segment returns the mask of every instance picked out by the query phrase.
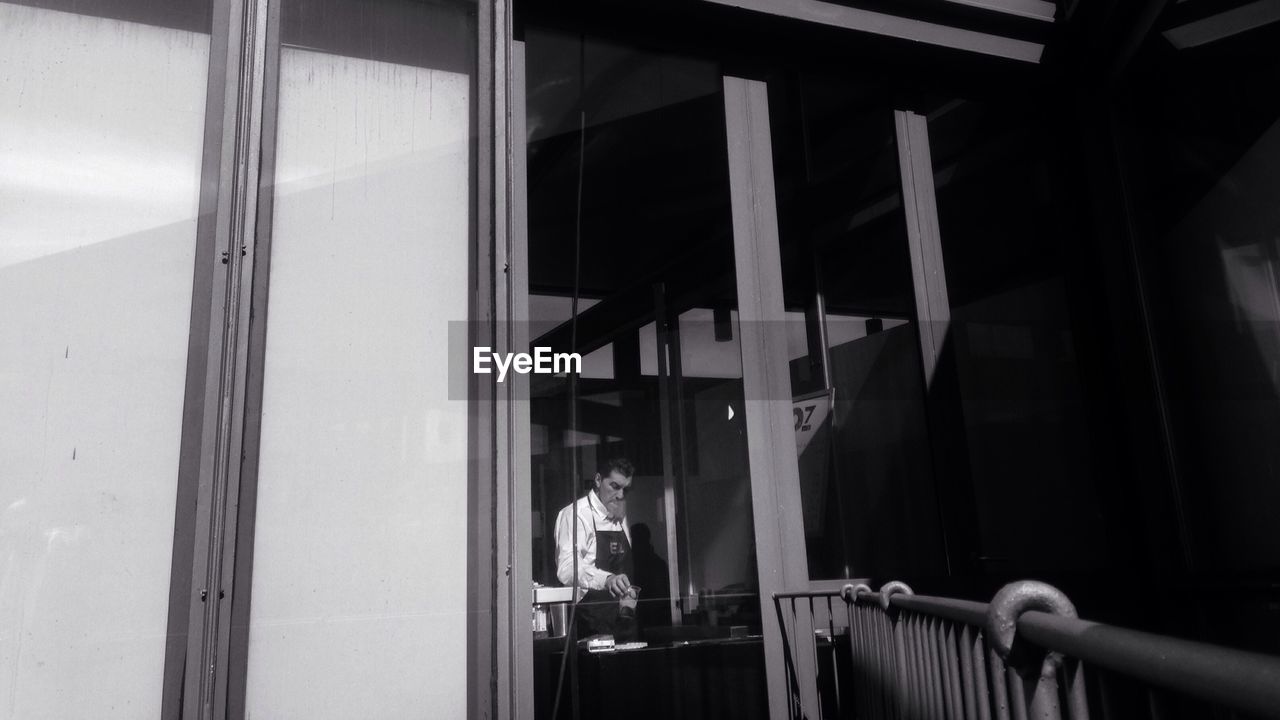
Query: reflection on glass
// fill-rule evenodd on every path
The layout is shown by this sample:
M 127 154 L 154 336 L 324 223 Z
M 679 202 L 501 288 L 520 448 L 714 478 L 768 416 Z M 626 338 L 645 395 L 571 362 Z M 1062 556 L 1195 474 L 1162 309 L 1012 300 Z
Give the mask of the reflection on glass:
M 703 61 L 651 53 L 590 38 L 529 28 L 527 33 L 530 311 L 532 345 L 569 350 L 579 170 L 582 174 L 580 304 L 576 323 L 577 349 L 600 364 L 577 379 L 531 376 L 533 567 L 541 602 L 535 614 L 535 716 L 545 718 L 569 716 L 572 695 L 586 718 L 620 705 L 652 718 L 700 713 L 698 708 L 764 710 L 764 661 L 745 423 L 721 79 L 718 67 Z M 582 515 L 579 557 L 592 566 L 584 580 L 593 590 L 573 612 L 558 598 L 571 599 L 573 543 L 569 508 L 610 503 L 610 459 L 624 458 L 635 468 L 625 487 L 625 518 L 608 508 Z M 634 626 L 595 622 L 595 610 L 618 602 L 595 589 L 623 569 L 639 590 Z M 607 655 L 566 652 L 569 624 L 580 637 L 599 633 L 647 644 L 645 648 Z M 625 564 L 609 565 L 614 543 L 626 551 Z M 681 683 L 672 683 L 669 667 L 686 667 Z M 565 660 L 578 664 L 576 672 L 559 673 Z M 622 680 L 619 662 L 631 668 Z
M 724 319 L 717 323 L 715 309 L 695 308 L 681 313 L 668 341 L 678 346 L 680 362 L 668 372 L 677 390 L 672 409 L 676 413 L 675 426 L 681 442 L 677 471 L 682 471 L 682 504 L 677 508 L 685 533 L 679 591 L 684 595 L 685 624 L 694 621 L 714 626 L 759 626 L 758 580 L 754 550 L 754 537 L 738 324 L 736 311 L 723 311 Z
M 1005 573 L 1082 571 L 1106 566 L 1105 532 L 1097 488 L 1097 468 L 1076 347 L 1077 342 L 1071 284 L 1079 281 L 1063 248 L 1076 241 L 1068 215 L 1071 190 L 1062 186 L 1055 148 L 1060 141 L 1035 112 L 954 100 L 929 113 L 929 123 L 942 249 L 951 311 L 951 339 L 977 517 L 977 558 L 985 569 Z
M 823 77 L 806 76 L 792 82 L 772 84 L 774 141 L 780 200 L 779 211 L 796 436 L 810 578 L 917 578 L 941 575 L 945 567 L 931 459 L 908 248 L 900 192 L 897 150 L 889 98 L 877 89 Z
M 193 271 L 209 39 L 206 33 L 0 3 L 0 274 L 0 622 L 0 717 L 136 718 L 159 715 Z
M 1142 266 L 1177 460 L 1191 561 L 1205 572 L 1243 573 L 1251 584 L 1280 568 L 1280 535 L 1276 531 L 1276 510 L 1280 503 L 1280 333 L 1280 123 L 1280 99 L 1271 89 L 1280 77 L 1280 30 L 1272 5 L 1261 2 L 1235 8 L 1212 4 L 1170 6 L 1136 62 L 1124 95 L 1129 127 L 1122 137 Z M 1271 652 L 1278 652 L 1274 595 L 1258 595 L 1254 609 L 1215 622 L 1232 623 L 1231 640 Z
M 359 15 L 370 43 L 328 52 L 289 46 L 282 49 L 261 442 L 250 624 L 246 711 L 254 717 L 461 717 L 465 716 L 467 478 L 466 403 L 450 400 L 442 371 L 448 360 L 447 324 L 467 317 L 469 76 L 456 70 L 457 57 L 398 56 L 393 40 L 404 32 L 422 38 L 434 19 L 393 3 Z M 292 29 L 306 25 L 305 7 L 285 6 L 285 41 L 315 47 L 327 38 Z M 440 11 L 438 23 L 448 27 L 462 11 Z M 400 61 L 343 54 L 351 48 Z M 334 11 L 360 9 L 354 2 Z

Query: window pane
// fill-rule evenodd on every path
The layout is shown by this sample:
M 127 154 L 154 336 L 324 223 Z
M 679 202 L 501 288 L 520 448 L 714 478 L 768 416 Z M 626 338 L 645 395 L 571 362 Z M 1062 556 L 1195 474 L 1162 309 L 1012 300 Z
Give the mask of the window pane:
M 1093 346 L 1087 319 L 1089 286 L 1070 249 L 1082 242 L 1075 192 L 1066 179 L 1060 139 L 1046 118 L 1049 111 L 1030 101 L 1014 105 L 957 100 L 943 103 L 929 114 L 929 129 L 947 290 L 951 308 L 950 332 L 963 424 L 960 430 L 966 443 L 976 518 L 976 560 L 986 572 L 1040 575 L 1102 569 L 1109 563 L 1103 500 L 1098 490 L 1106 470 L 1095 438 L 1106 436 L 1104 419 L 1090 413 L 1085 373 Z
M 785 297 L 787 306 L 792 386 L 807 555 L 811 579 L 935 577 L 947 568 L 941 536 L 925 401 L 928 392 L 922 371 L 891 94 L 868 78 L 859 82 L 806 74 L 790 80 L 770 83 Z
M 207 33 L 0 3 L 0 245 L 0 699 L 1 715 L 18 718 L 131 718 L 159 716 L 196 232 L 209 42 Z
M 576 349 L 584 353 L 584 371 L 572 390 L 567 378 L 531 377 L 533 569 L 540 591 L 534 646 L 535 718 L 560 717 L 567 718 L 575 695 L 583 717 L 609 715 L 616 707 L 638 716 L 760 715 L 765 707 L 762 627 L 747 441 L 722 85 L 720 67 L 706 60 L 646 50 L 575 32 L 530 27 L 527 32 L 529 284 L 533 344 L 568 352 L 575 263 L 575 230 L 581 222 L 580 290 Z M 577 652 L 578 673 L 559 673 L 569 644 L 565 630 L 574 577 L 570 518 L 578 505 L 582 522 L 579 577 L 592 590 L 573 611 L 577 637 L 608 635 L 617 643 L 645 643 L 611 653 Z M 602 583 L 612 573 L 639 587 L 634 620 L 629 619 Z M 612 475 L 608 460 L 625 458 L 633 469 L 620 505 L 600 488 Z
M 464 10 L 389 2 L 347 24 L 358 3 L 329 3 L 334 11 L 321 28 L 344 26 L 364 40 L 335 45 L 308 23 L 307 6 L 286 5 L 280 75 L 275 187 L 246 707 L 249 716 L 324 718 L 465 716 L 467 477 L 467 404 L 449 399 L 446 381 L 448 323 L 467 319 L 469 235 L 469 75 L 458 71 L 469 55 L 430 58 L 395 40 L 413 36 L 430 46 L 430 32 L 471 27 Z
M 1173 446 L 1177 483 L 1171 483 L 1185 525 L 1180 529 L 1189 557 L 1168 553 L 1237 598 L 1230 613 L 1207 613 L 1200 631 L 1222 642 L 1280 654 L 1280 536 L 1276 522 L 1280 499 L 1280 269 L 1280 97 L 1273 89 L 1280 84 L 1280 23 L 1233 11 L 1226 3 L 1170 4 L 1138 56 L 1123 91 L 1121 147 L 1132 207 L 1137 250 Z

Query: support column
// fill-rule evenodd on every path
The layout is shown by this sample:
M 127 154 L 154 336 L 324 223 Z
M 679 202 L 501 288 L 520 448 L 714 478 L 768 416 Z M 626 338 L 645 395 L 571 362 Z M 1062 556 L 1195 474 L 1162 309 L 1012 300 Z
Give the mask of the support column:
M 725 76 L 724 93 L 742 360 L 752 497 L 764 634 L 770 717 L 779 720 L 789 717 L 784 650 L 778 617 L 773 608 L 773 593 L 807 588 L 808 579 L 798 467 L 794 436 L 782 280 L 767 91 L 766 83 Z M 819 717 L 813 633 L 804 631 L 789 639 L 796 667 L 803 716 Z M 796 628 L 812 627 L 806 609 L 797 613 Z

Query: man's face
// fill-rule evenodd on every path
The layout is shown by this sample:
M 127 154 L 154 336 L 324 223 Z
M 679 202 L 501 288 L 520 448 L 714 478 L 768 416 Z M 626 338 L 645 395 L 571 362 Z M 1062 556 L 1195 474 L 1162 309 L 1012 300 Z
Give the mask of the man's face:
M 625 517 L 626 511 L 626 502 L 625 497 L 631 485 L 632 479 L 623 476 L 615 470 L 608 475 L 603 477 L 596 475 L 596 491 L 611 517 L 620 518 Z

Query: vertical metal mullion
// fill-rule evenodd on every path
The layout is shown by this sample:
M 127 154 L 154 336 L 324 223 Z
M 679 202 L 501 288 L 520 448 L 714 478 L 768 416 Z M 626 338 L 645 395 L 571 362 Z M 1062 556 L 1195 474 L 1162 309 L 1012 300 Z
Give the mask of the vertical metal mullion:
M 531 614 L 528 610 L 533 586 L 532 531 L 532 495 L 530 385 L 529 376 L 516 374 L 511 405 L 512 541 L 511 545 L 513 596 L 512 718 L 533 718 L 535 698 L 533 679 L 533 631 Z M 509 320 L 513 349 L 523 351 L 530 345 L 529 328 L 526 111 L 525 44 L 514 40 L 512 13 L 508 7 L 505 39 L 508 46 L 509 86 L 508 90 L 510 123 L 508 132 L 509 174 L 509 274 L 511 305 Z
M 498 708 L 497 685 L 501 670 L 498 666 L 498 572 L 500 528 L 505 524 L 496 508 L 498 492 L 496 418 L 496 386 L 491 375 L 468 374 L 468 509 L 467 554 L 468 559 L 467 694 L 468 717 L 493 718 Z M 495 140 L 498 120 L 494 101 L 496 85 L 501 79 L 496 74 L 497 6 L 506 0 L 478 0 L 475 71 L 472 87 L 472 163 L 475 179 L 471 189 L 472 207 L 467 347 L 496 345 L 494 318 L 496 309 L 495 238 L 499 217 L 495 213 L 494 200 L 498 178 L 494 177 Z
M 668 387 L 672 424 L 670 436 L 674 454 L 674 497 L 677 503 L 677 514 L 673 517 L 676 543 L 680 551 L 679 563 L 684 568 L 686 581 L 685 590 L 691 598 L 696 596 L 692 550 L 689 538 L 689 503 L 687 493 L 690 462 L 689 463 L 685 407 L 682 384 L 684 378 L 682 361 L 681 330 L 678 310 L 664 306 L 664 312 L 668 313 L 665 351 L 668 363 L 669 382 Z M 684 623 L 682 617 L 677 625 Z
M 508 200 L 511 246 L 511 272 L 507 278 L 512 287 L 512 344 L 518 351 L 529 347 L 529 194 L 527 183 L 527 158 L 525 112 L 525 43 L 516 42 L 511 13 L 508 8 L 506 39 L 508 43 L 511 84 L 508 91 L 511 125 L 508 130 L 511 177 Z M 512 419 L 512 486 L 515 538 L 512 543 L 513 562 L 512 581 L 516 585 L 512 592 L 517 601 L 530 602 L 534 578 L 534 550 L 532 542 L 532 462 L 529 376 L 517 374 Z M 534 716 L 534 626 L 528 607 L 517 603 L 512 623 L 516 648 L 512 651 L 513 699 L 512 717 L 530 719 Z
M 267 17 L 262 99 L 261 154 L 251 288 L 242 460 L 234 552 L 235 563 L 231 571 L 232 582 L 229 644 L 225 691 L 218 696 L 226 699 L 225 712 L 216 715 L 231 720 L 242 720 L 246 715 L 246 702 L 250 620 L 263 397 L 274 199 L 281 54 L 281 1 L 271 0 L 267 9 Z
M 791 588 L 807 587 L 808 577 L 800 497 L 798 464 L 794 440 L 781 267 L 767 90 L 764 82 L 726 76 L 724 80 L 725 120 L 735 264 L 739 310 L 749 464 L 761 599 Z M 770 714 L 773 718 L 785 717 L 787 692 L 781 628 L 767 611 L 763 615 Z M 818 713 L 816 667 L 811 666 L 812 634 L 794 637 L 801 700 L 809 713 Z
M 681 506 L 676 505 L 679 485 L 676 478 L 678 461 L 674 444 L 673 417 L 671 387 L 674 383 L 670 365 L 670 331 L 665 304 L 665 288 L 661 282 L 653 286 L 658 383 L 659 387 L 659 418 L 663 460 L 663 504 L 665 516 L 666 545 L 668 561 L 668 578 L 671 595 L 669 606 L 673 627 L 683 624 L 684 590 L 682 576 L 689 566 L 681 560 L 681 543 L 679 534 Z
M 261 124 L 266 0 L 232 0 L 226 8 L 226 61 L 222 100 L 222 130 L 214 233 L 216 258 L 213 279 L 214 298 L 208 320 L 211 328 L 206 368 L 189 611 L 182 718 L 213 718 L 225 713 L 226 673 L 230 631 L 229 603 L 226 592 L 234 575 L 236 528 L 244 417 L 244 405 L 252 267 L 253 231 L 256 220 Z
M 834 485 L 839 516 L 844 515 L 846 483 L 841 481 L 840 468 L 836 451 L 840 428 L 835 404 L 837 391 L 834 385 L 825 285 L 817 249 L 813 254 L 814 307 L 818 335 L 817 339 L 823 378 L 823 388 L 827 393 L 825 401 L 828 405 L 830 440 L 827 445 L 825 470 Z M 850 533 L 845 530 L 842 520 L 840 529 L 843 577 L 848 578 L 853 574 L 852 561 L 853 554 L 850 545 Z
M 815 249 L 813 259 L 813 269 L 815 290 L 813 301 L 818 349 L 822 365 L 823 381 L 823 388 L 828 391 L 833 390 L 833 379 L 831 367 L 831 358 L 827 317 L 825 285 L 819 264 L 818 255 Z
M 497 568 L 494 592 L 496 720 L 508 720 L 512 713 L 514 669 L 512 653 L 514 648 L 516 616 L 521 602 L 514 596 L 512 579 L 515 511 L 512 463 L 512 421 L 513 380 L 495 387 L 493 410 L 495 493 L 495 543 Z M 492 208 L 495 347 L 499 352 L 512 352 L 511 321 L 512 300 L 511 296 L 509 210 L 509 103 L 508 45 L 510 14 L 509 0 L 494 0 L 492 7 L 492 25 L 487 30 L 492 42 L 492 93 L 493 122 L 491 136 L 480 140 L 492 143 L 491 163 L 481 170 L 492 174 Z
M 534 703 L 533 688 L 532 566 L 528 550 L 531 536 L 531 498 L 529 377 L 517 374 L 498 389 L 495 399 L 496 474 L 496 546 L 500 553 L 495 596 L 497 718 L 532 717 Z M 511 0 L 497 0 L 493 7 L 493 155 L 494 209 L 496 344 L 499 352 L 524 352 L 528 347 L 527 219 L 526 214 L 523 44 L 514 43 Z
M 223 298 L 215 290 L 220 274 L 218 262 L 217 207 L 223 184 L 222 152 L 225 87 L 230 75 L 228 68 L 231 0 L 212 0 L 200 192 L 188 344 L 180 454 L 175 506 L 174 540 L 172 551 L 165 654 L 162 687 L 161 717 L 165 720 L 181 718 L 188 638 L 190 634 L 190 606 L 196 542 L 196 518 L 204 442 L 204 421 L 208 398 L 206 382 L 211 349 L 221 346 L 221 326 L 210 321 Z

